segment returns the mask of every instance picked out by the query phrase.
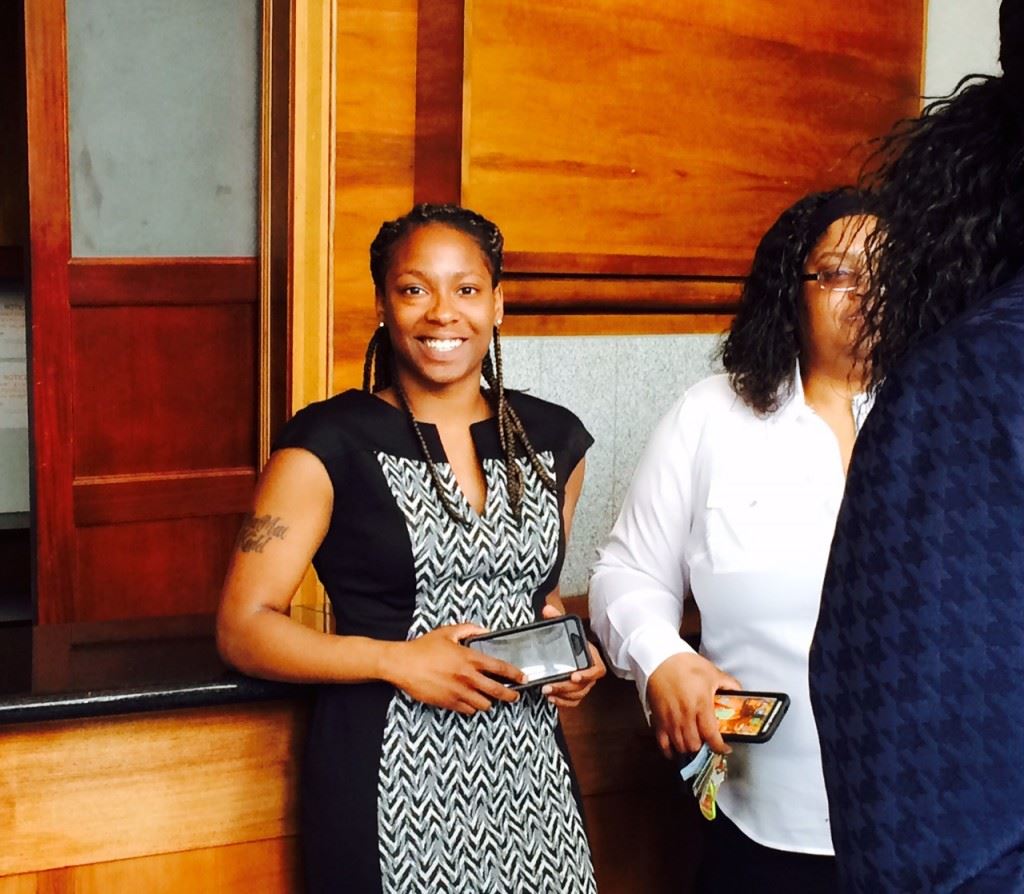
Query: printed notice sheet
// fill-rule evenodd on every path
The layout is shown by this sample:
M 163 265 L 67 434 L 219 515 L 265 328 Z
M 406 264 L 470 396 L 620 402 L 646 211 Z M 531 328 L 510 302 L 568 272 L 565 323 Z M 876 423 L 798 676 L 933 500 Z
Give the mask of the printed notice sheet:
M 26 328 L 25 301 L 21 294 L 8 290 L 0 290 L 0 429 L 28 429 L 27 405 Z
M 16 291 L 9 286 L 0 286 L 0 525 L 13 514 L 27 513 L 30 507 L 29 482 L 28 402 L 25 299 L 20 289 Z

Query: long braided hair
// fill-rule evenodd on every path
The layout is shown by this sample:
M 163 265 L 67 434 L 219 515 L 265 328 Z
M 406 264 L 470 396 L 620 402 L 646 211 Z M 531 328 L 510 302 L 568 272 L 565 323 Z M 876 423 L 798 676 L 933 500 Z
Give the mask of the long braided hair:
M 417 204 L 406 215 L 382 224 L 370 247 L 370 271 L 378 297 L 386 294 L 385 280 L 396 248 L 412 231 L 427 225 L 444 225 L 467 235 L 478 244 L 490 273 L 493 289 L 500 283 L 503 260 L 503 236 L 495 224 L 473 211 L 453 204 Z M 525 484 L 523 470 L 517 460 L 521 449 L 546 489 L 555 493 L 556 483 L 539 458 L 518 415 L 507 400 L 505 388 L 499 330 L 495 326 L 493 334 L 494 357 L 490 352 L 484 357 L 481 371 L 487 386 L 484 393 L 496 416 L 500 444 L 503 452 L 509 498 L 514 517 L 520 521 Z M 470 520 L 451 500 L 396 372 L 392 347 L 387 328 L 381 323 L 370 338 L 365 357 L 363 375 L 363 390 L 371 393 L 393 387 L 408 419 L 427 464 L 434 488 L 446 513 L 460 524 L 469 524 Z

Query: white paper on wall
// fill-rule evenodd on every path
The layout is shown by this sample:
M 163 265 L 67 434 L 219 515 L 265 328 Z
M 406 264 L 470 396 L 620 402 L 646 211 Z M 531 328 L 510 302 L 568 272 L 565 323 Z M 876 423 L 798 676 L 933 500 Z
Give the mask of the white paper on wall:
M 0 429 L 28 429 L 27 380 L 24 360 L 8 360 L 0 359 Z
M 0 287 L 0 360 L 24 360 L 26 356 L 26 325 L 25 302 L 23 295 Z
M 2 289 L 0 293 L 0 429 L 27 429 L 26 320 L 24 297 L 20 293 Z
M 29 486 L 28 401 L 25 300 L 21 291 L 0 287 L 0 523 L 12 517 L 9 513 L 26 513 L 30 509 Z

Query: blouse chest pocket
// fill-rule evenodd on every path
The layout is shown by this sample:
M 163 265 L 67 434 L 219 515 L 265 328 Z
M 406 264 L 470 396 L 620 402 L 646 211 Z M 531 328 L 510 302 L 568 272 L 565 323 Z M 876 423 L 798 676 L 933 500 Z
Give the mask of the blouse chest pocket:
M 827 550 L 834 528 L 836 507 L 830 495 L 804 482 L 774 484 L 716 481 L 710 486 L 706 502 L 706 527 L 705 532 L 707 555 L 713 572 L 729 572 L 776 568 L 797 562 L 806 563 L 811 556 L 816 563 L 822 551 Z

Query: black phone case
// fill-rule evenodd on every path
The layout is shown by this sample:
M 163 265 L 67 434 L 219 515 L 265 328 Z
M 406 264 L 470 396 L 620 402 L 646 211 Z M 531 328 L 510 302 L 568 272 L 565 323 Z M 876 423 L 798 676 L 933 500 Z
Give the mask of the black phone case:
M 522 684 L 514 684 L 502 679 L 500 680 L 511 688 L 518 691 L 568 679 L 576 672 L 586 670 L 593 666 L 593 660 L 589 649 L 586 645 L 587 639 L 581 618 L 573 614 L 566 614 L 556 618 L 546 619 L 517 627 L 499 630 L 462 640 L 462 644 L 467 646 L 471 643 L 484 641 L 539 628 L 560 624 L 568 624 L 572 625 L 571 633 L 575 633 L 580 636 L 584 645 L 582 653 L 586 659 L 586 665 L 571 672 L 553 675 L 535 680 Z
M 749 736 L 734 734 L 723 734 L 723 741 L 731 743 L 746 743 L 755 744 L 767 742 L 772 738 L 789 708 L 790 698 L 787 693 L 775 692 L 736 690 L 723 690 L 718 690 L 718 694 L 758 697 L 770 697 L 778 700 L 780 704 L 774 715 L 772 725 L 758 736 Z

